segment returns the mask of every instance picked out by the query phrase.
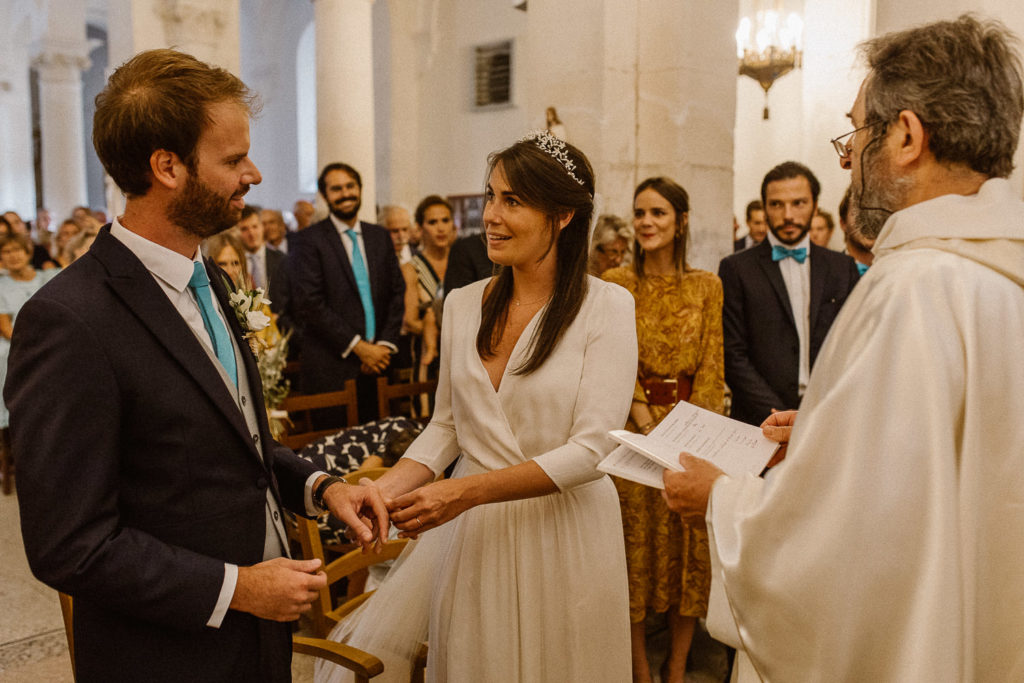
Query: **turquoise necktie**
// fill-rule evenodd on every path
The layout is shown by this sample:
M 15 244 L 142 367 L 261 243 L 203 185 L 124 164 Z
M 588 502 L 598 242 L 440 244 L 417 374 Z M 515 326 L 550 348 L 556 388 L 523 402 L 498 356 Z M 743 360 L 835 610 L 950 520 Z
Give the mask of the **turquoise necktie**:
M 352 267 L 365 316 L 365 341 L 372 342 L 375 338 L 375 314 L 368 272 L 365 263 L 354 228 L 350 228 L 346 232 L 352 243 Z
M 213 343 L 215 354 L 229 377 L 237 388 L 237 376 L 236 361 L 232 344 L 226 328 L 215 310 L 209 285 L 209 280 L 204 265 L 197 261 L 194 265 L 193 274 L 189 282 L 189 286 L 194 292 L 205 327 Z
M 786 258 L 792 258 L 800 264 L 805 262 L 807 255 L 807 249 L 802 247 L 791 249 L 778 245 L 773 245 L 772 250 L 772 259 L 776 262 L 784 260 Z
M 859 275 L 862 276 L 869 270 L 869 266 L 860 262 L 856 262 L 855 264 L 857 268 Z

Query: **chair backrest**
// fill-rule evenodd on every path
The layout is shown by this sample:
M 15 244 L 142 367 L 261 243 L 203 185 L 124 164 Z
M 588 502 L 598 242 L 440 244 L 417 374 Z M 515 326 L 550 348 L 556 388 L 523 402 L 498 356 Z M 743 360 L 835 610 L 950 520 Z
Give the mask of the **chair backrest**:
M 293 426 L 278 440 L 284 445 L 297 451 L 309 443 L 319 438 L 336 433 L 342 429 L 358 424 L 358 413 L 356 380 L 348 380 L 343 391 L 330 392 L 315 394 L 292 394 L 285 398 L 279 407 L 288 413 Z M 346 424 L 326 425 L 330 428 L 314 429 L 313 411 L 318 411 L 324 408 L 344 409 Z
M 431 380 L 390 384 L 385 376 L 377 379 L 378 401 L 378 413 L 380 418 L 393 416 L 397 413 L 424 422 L 429 421 L 431 410 L 432 400 L 437 388 L 437 379 Z M 405 407 L 396 410 L 393 404 L 405 398 Z

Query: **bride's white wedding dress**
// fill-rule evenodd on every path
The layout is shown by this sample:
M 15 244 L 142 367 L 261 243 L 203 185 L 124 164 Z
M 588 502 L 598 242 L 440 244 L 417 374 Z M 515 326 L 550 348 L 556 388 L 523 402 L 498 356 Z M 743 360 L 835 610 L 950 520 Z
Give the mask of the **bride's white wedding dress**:
M 617 286 L 589 277 L 589 290 L 580 312 L 542 367 L 528 375 L 509 374 L 524 360 L 539 314 L 530 322 L 514 350 L 498 390 L 494 389 L 475 347 L 485 280 L 452 292 L 445 302 L 440 377 L 433 420 L 405 455 L 439 472 L 462 453 L 455 477 L 496 470 L 533 459 L 556 483 L 560 492 L 536 498 L 478 506 L 424 535 L 408 548 L 377 592 L 360 610 L 333 630 L 330 635 L 383 658 L 386 672 L 374 681 L 408 681 L 411 658 L 422 641 L 429 641 L 427 680 L 458 682 L 630 681 L 628 587 L 618 498 L 612 482 L 594 467 L 614 446 L 605 433 L 625 424 L 635 381 L 637 349 L 632 295 Z M 351 680 L 340 667 L 318 662 L 316 679 L 319 683 Z

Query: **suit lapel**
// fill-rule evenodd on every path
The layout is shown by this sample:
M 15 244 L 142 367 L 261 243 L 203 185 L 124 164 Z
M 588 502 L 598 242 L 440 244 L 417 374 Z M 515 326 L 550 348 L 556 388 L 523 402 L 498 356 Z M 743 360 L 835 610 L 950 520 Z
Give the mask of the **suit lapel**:
M 113 291 L 166 350 L 197 383 L 210 398 L 227 420 L 234 426 L 255 456 L 258 456 L 242 415 L 227 387 L 195 335 L 147 270 L 134 254 L 105 229 L 98 236 L 90 252 L 103 262 L 110 274 L 107 282 Z
M 790 322 L 795 326 L 795 318 L 791 306 L 788 293 L 778 264 L 771 259 L 771 246 L 766 238 L 756 247 L 757 261 L 767 278 L 776 294 L 782 308 L 785 312 Z
M 822 248 L 812 244 L 809 253 L 811 257 L 810 264 L 809 331 L 815 329 L 816 318 L 824 295 L 829 265 L 824 257 Z
M 339 263 L 341 270 L 347 279 L 351 288 L 355 291 L 357 287 L 354 272 L 348 254 L 333 222 L 329 219 L 325 219 L 326 225 L 326 229 L 323 236 L 330 246 L 336 257 Z

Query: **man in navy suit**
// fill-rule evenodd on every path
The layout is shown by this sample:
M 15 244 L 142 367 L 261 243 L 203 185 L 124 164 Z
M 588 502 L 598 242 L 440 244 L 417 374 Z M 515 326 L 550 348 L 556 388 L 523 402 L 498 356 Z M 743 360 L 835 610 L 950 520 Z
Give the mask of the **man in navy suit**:
M 302 385 L 307 394 L 341 389 L 348 379 L 357 379 L 359 396 L 359 420 L 364 422 L 377 418 L 376 379 L 386 371 L 397 348 L 404 309 L 405 284 L 389 231 L 380 226 L 358 220 L 362 187 L 360 174 L 348 164 L 332 163 L 323 168 L 317 185 L 330 210 L 329 216 L 296 235 L 288 261 L 289 275 L 298 321 L 303 330 Z
M 5 398 L 10 409 L 13 448 L 18 458 L 18 494 L 26 552 L 33 571 L 42 581 L 74 597 L 75 666 L 78 681 L 290 680 L 290 626 L 326 582 L 317 562 L 289 560 L 282 520 L 284 507 L 309 517 L 325 507 L 354 527 L 365 545 L 373 542 L 373 533 L 359 518 L 374 517 L 382 533 L 386 526 L 386 509 L 371 488 L 339 484 L 270 438 L 257 366 L 223 286 L 226 275 L 200 256 L 200 240 L 237 222 L 249 187 L 262 179 L 248 155 L 251 93 L 237 77 L 173 50 L 152 50 L 136 56 L 117 69 L 97 101 L 93 136 L 98 156 L 127 199 L 124 214 L 102 229 L 90 251 L 41 290 L 21 310 L 13 336 Z
M 807 167 L 792 161 L 775 166 L 763 179 L 761 194 L 769 229 L 768 237 L 759 244 L 722 259 L 719 269 L 724 295 L 723 316 L 725 379 L 732 392 L 732 417 L 757 426 L 775 410 L 797 409 L 811 370 L 828 330 L 859 277 L 852 258 L 811 244 L 808 234 L 820 189 L 819 181 Z

